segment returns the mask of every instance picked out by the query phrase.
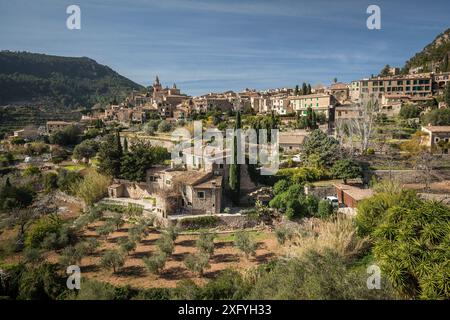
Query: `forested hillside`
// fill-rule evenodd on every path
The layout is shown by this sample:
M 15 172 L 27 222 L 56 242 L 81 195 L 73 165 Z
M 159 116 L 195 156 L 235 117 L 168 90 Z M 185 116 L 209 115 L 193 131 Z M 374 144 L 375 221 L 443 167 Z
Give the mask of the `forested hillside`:
M 450 53 L 450 29 L 447 29 L 446 31 L 436 37 L 433 42 L 426 46 L 421 52 L 417 53 L 410 59 L 406 63 L 404 68 L 404 72 L 407 72 L 409 69 L 417 67 L 422 67 L 424 72 L 433 71 L 436 67 L 443 72 L 450 71 L 450 67 L 448 61 Z
M 21 52 L 1 51 L 0 56 L 0 105 L 15 104 L 40 104 L 53 107 L 74 109 L 91 107 L 98 103 L 103 104 L 108 102 L 115 98 L 120 99 L 133 89 L 141 90 L 141 86 L 122 76 L 108 67 L 100 64 L 93 60 L 85 57 L 79 58 L 53 56 L 49 55 Z

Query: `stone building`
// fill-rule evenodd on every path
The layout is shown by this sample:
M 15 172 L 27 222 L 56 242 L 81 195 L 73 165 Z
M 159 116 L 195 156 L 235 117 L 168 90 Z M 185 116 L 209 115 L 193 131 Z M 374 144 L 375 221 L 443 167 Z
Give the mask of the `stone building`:
M 422 132 L 427 133 L 427 138 L 423 140 L 423 144 L 430 148 L 434 152 L 439 153 L 448 154 L 450 149 L 450 126 L 428 126 L 426 127 L 422 127 Z

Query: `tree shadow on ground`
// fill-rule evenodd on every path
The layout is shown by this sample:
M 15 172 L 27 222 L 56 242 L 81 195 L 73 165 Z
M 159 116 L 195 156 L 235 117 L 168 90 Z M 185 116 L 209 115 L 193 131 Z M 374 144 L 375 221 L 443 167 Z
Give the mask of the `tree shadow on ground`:
M 269 252 L 264 254 L 263 254 L 253 257 L 253 260 L 259 263 L 266 263 L 270 261 L 271 259 L 275 257 L 275 254 L 271 252 Z
M 120 277 L 128 277 L 133 276 L 137 277 L 142 276 L 144 275 L 145 271 L 144 267 L 140 266 L 136 266 L 135 265 L 131 266 L 123 267 L 116 272 L 116 276 L 117 275 Z
M 117 236 L 115 237 L 109 237 L 107 240 L 108 243 L 112 243 L 116 244 L 120 241 L 119 240 L 123 238 L 128 239 L 128 236 Z
M 154 252 L 150 251 L 141 251 L 137 252 L 132 252 L 134 253 L 130 254 L 130 258 L 139 259 L 141 259 L 149 256 Z
M 155 244 L 158 239 L 142 239 L 140 242 L 141 245 L 145 245 L 146 246 Z
M 223 242 L 219 242 L 215 243 L 215 247 L 216 249 L 232 247 L 234 246 L 234 242 L 232 241 L 221 241 Z
M 172 268 L 165 269 L 161 272 L 160 277 L 167 280 L 179 280 L 184 279 L 188 276 L 185 269 L 181 267 L 170 267 Z
M 217 277 L 223 270 L 219 270 L 209 271 L 205 270 L 203 276 L 205 278 L 209 279 L 213 279 Z
M 83 266 L 80 268 L 82 272 L 87 272 L 85 273 L 94 272 L 98 272 L 100 270 L 100 266 L 96 264 L 91 264 Z
M 190 253 L 184 252 L 182 253 L 180 253 L 172 254 L 171 258 L 175 261 L 184 261 L 187 256 Z
M 239 257 L 237 254 L 230 254 L 226 253 L 228 254 L 215 254 L 212 258 L 211 260 L 215 263 L 221 263 L 234 262 L 238 262 L 240 258 Z
M 176 245 L 188 247 L 192 247 L 195 246 L 196 242 L 195 240 L 180 240 L 182 241 L 178 241 L 177 240 Z

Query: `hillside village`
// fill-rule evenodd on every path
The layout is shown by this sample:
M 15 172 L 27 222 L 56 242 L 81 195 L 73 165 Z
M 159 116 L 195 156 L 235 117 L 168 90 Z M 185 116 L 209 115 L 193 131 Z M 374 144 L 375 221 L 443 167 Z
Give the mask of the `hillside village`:
M 448 227 L 450 195 L 450 73 L 447 54 L 440 65 L 427 70 L 422 66 L 402 70 L 387 65 L 379 74 L 346 83 L 334 79 L 329 85 L 300 84 L 287 88 L 217 92 L 192 97 L 175 84 L 167 85 L 156 75 L 151 87 L 131 91 L 123 100 L 115 99 L 103 107 L 91 108 L 77 121 L 63 121 L 56 118 L 41 125 L 28 125 L 5 135 L 0 148 L 1 262 L 11 265 L 24 261 L 33 272 L 44 266 L 49 269 L 78 263 L 89 279 L 110 285 L 116 288 L 132 286 L 128 295 L 139 297 L 190 298 L 177 291 L 185 285 L 200 291 L 215 281 L 246 280 L 247 272 L 269 264 L 281 257 L 304 257 L 301 252 L 307 247 L 345 266 L 365 260 L 376 261 L 391 275 L 382 291 L 368 293 L 363 282 L 355 288 L 355 298 L 418 299 L 449 298 L 448 284 L 424 285 L 429 277 L 448 277 L 448 259 L 443 258 L 433 265 L 436 272 L 422 277 L 416 268 L 428 264 L 426 259 L 402 267 L 409 275 L 397 276 L 398 267 L 392 260 L 395 254 L 407 256 L 412 253 L 406 247 L 420 241 L 432 247 L 424 238 L 406 240 L 385 235 L 387 225 L 398 235 L 410 232 L 408 221 L 414 215 L 417 227 L 425 230 L 438 220 L 444 231 L 431 235 L 437 253 L 448 256 Z M 266 139 L 276 144 L 280 167 L 274 175 L 263 175 L 261 158 L 250 161 L 250 148 L 244 153 L 245 163 L 238 163 L 234 151 L 220 142 L 228 130 L 279 130 L 276 140 Z M 317 244 L 323 237 L 336 235 L 347 231 L 352 245 L 358 243 L 351 254 L 347 252 L 337 258 L 324 247 L 337 251 L 338 244 Z M 261 288 L 276 287 L 276 277 L 267 279 L 259 278 L 239 298 L 273 298 Z M 203 126 L 201 145 L 195 147 L 193 138 L 184 139 L 179 130 L 194 134 L 194 121 Z M 273 268 L 282 275 L 288 267 L 281 263 Z M 43 289 L 39 294 L 52 299 L 57 297 Z M 74 298 L 71 293 L 58 291 L 62 298 Z M 22 298 L 35 298 L 34 293 L 22 292 Z M 342 271 L 335 279 L 354 276 Z M 206 129 L 213 131 L 215 139 L 206 135 Z M 12 293 L 0 286 L 5 297 Z M 172 157 L 178 153 L 181 164 Z M 360 267 L 358 278 L 366 273 Z M 1 265 L 0 271 L 12 270 Z M 395 217 L 400 222 L 389 225 Z M 232 143 L 242 142 L 237 136 Z

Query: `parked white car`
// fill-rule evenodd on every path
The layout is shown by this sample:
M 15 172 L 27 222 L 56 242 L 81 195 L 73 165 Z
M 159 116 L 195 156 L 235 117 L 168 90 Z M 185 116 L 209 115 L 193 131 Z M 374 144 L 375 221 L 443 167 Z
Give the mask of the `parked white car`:
M 297 162 L 297 163 L 301 162 L 300 154 L 296 154 L 298 155 L 295 155 L 292 157 L 292 161 Z
M 335 196 L 327 196 L 326 199 L 328 201 L 332 204 L 333 207 L 339 207 L 339 201 L 337 197 Z

